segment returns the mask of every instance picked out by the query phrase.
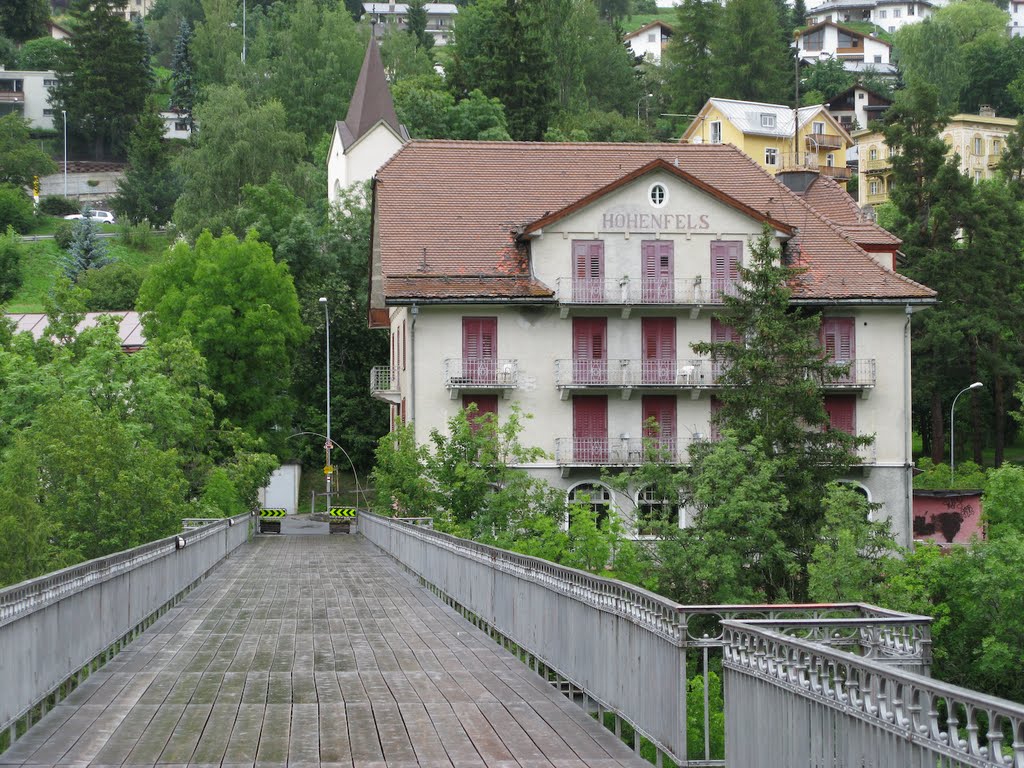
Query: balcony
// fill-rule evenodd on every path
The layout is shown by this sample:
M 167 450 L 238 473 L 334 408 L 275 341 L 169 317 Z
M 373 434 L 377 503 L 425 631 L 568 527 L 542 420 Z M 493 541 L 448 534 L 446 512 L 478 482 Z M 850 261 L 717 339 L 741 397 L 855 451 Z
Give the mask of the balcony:
M 516 389 L 519 384 L 519 376 L 518 359 L 472 358 L 451 358 L 444 361 L 444 385 L 449 391 L 451 399 L 457 399 L 461 391 L 468 390 L 475 392 L 501 392 L 506 399 L 510 391 Z
M 700 307 L 706 305 L 721 305 L 725 295 L 737 296 L 739 284 L 735 280 L 721 279 L 706 279 L 701 276 L 690 278 L 645 278 L 627 275 L 620 278 L 584 278 L 566 277 L 558 278 L 556 285 L 556 297 L 561 307 L 562 318 L 567 316 L 570 306 L 622 306 L 622 316 L 627 319 L 633 306 L 650 307 L 654 306 L 669 307 L 689 306 L 695 310 L 690 313 L 695 318 Z
M 848 361 L 835 361 L 836 364 L 849 363 L 849 368 L 847 372 L 825 377 L 819 382 L 824 389 L 832 391 L 862 391 L 862 397 L 867 398 L 876 384 L 876 359 L 855 359 Z
M 371 396 L 379 400 L 394 404 L 400 404 L 401 397 L 397 367 L 376 366 L 371 369 Z
M 695 434 L 694 438 L 645 439 L 641 437 L 633 438 L 627 436 L 605 437 L 564 437 L 555 439 L 555 459 L 564 477 L 570 467 L 620 466 L 624 467 L 639 466 L 647 462 L 678 464 L 689 461 L 689 446 L 703 437 Z
M 19 91 L 0 90 L 0 103 L 11 104 L 24 104 L 25 96 L 23 92 Z
M 665 391 L 690 390 L 692 399 L 698 399 L 702 390 L 717 387 L 725 364 L 706 358 L 673 360 L 607 359 L 556 359 L 556 388 L 560 390 L 561 400 L 567 400 L 572 390 L 621 390 L 623 400 L 630 399 L 633 389 Z
M 892 164 L 891 158 L 887 158 L 862 159 L 859 161 L 860 165 L 860 169 L 865 172 L 890 170 Z
M 846 181 L 850 179 L 852 175 L 851 170 L 846 166 L 831 166 L 825 165 L 818 168 L 821 175 L 828 176 L 841 181 Z
M 812 133 L 805 136 L 805 145 L 807 149 L 812 151 L 821 150 L 837 150 L 846 146 L 841 136 L 822 133 Z

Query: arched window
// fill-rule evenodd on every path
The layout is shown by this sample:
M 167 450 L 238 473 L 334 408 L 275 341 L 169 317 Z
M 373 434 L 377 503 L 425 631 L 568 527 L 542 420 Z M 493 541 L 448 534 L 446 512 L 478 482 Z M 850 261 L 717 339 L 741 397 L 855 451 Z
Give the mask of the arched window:
M 611 491 L 606 486 L 595 483 L 583 483 L 570 490 L 567 498 L 570 503 L 586 501 L 589 507 L 596 515 L 596 521 L 599 526 L 607 517 L 611 509 Z

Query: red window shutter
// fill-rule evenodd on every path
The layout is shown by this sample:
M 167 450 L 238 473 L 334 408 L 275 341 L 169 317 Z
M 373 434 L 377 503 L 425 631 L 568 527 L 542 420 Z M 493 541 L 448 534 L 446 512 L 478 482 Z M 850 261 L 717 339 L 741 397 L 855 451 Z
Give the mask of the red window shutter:
M 855 419 L 856 409 L 856 397 L 852 395 L 829 395 L 824 398 L 824 406 L 829 419 L 830 426 L 834 429 L 852 435 L 856 435 L 856 423 Z
M 590 318 L 574 317 L 573 322 L 573 340 L 574 380 L 578 383 L 605 383 L 607 378 L 607 318 Z
M 739 268 L 742 252 L 742 241 L 711 241 L 711 266 L 712 298 L 719 301 L 723 295 L 735 295 L 734 286 L 739 280 Z
M 670 241 L 658 241 L 642 241 L 642 300 L 646 303 L 670 303 L 674 296 L 673 276 L 674 264 L 674 243 Z
M 716 318 L 711 318 L 711 343 L 723 343 L 732 342 L 738 344 L 743 344 L 743 337 L 735 328 L 730 325 L 723 323 Z
M 493 382 L 496 372 L 497 317 L 463 317 L 463 374 L 470 382 L 483 383 Z
M 676 396 L 644 396 L 642 402 L 642 428 L 644 437 L 655 439 L 661 449 L 670 451 L 675 455 L 676 415 Z M 649 429 L 648 422 L 653 418 L 657 424 L 657 430 Z
M 578 396 L 573 398 L 573 418 L 574 456 L 576 460 L 588 462 L 606 462 L 608 454 L 607 409 L 607 396 Z
M 599 240 L 591 241 L 573 241 L 573 300 L 589 303 L 596 303 L 603 301 L 604 291 L 604 242 Z
M 477 408 L 476 412 L 469 416 L 472 428 L 475 432 L 479 427 L 479 421 L 486 414 L 493 414 L 496 421 L 498 414 L 498 399 L 497 395 L 474 395 L 463 395 L 463 409 L 468 410 L 471 405 L 475 404 Z
M 400 412 L 402 426 L 406 424 L 406 399 L 404 396 L 401 401 Z
M 830 360 L 846 362 L 855 359 L 855 319 L 851 317 L 827 317 L 822 319 L 821 334 L 821 344 Z
M 643 353 L 643 382 L 648 383 L 674 383 L 676 372 L 676 318 L 642 318 Z
M 723 404 L 721 400 L 716 397 L 711 397 L 710 402 L 709 433 L 710 440 L 717 441 L 721 439 L 721 428 L 716 420 L 718 415 L 722 408 Z

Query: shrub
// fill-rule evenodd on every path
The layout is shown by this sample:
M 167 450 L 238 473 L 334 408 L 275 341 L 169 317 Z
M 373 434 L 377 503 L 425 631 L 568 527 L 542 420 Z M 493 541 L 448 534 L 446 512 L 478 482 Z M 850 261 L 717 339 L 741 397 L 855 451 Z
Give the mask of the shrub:
M 33 205 L 31 199 L 19 188 L 10 184 L 0 185 L 0 231 L 6 231 L 8 227 L 13 227 L 15 231 L 23 234 L 29 231 L 33 222 Z
M 148 219 L 144 219 L 137 224 L 132 224 L 126 220 L 122 220 L 120 227 L 120 240 L 123 245 L 139 250 L 148 250 L 151 244 L 153 228 Z
M 74 224 L 70 221 L 63 221 L 56 226 L 54 233 L 54 239 L 56 243 L 62 250 L 67 251 L 73 239 L 74 229 Z
M 66 197 L 55 195 L 51 195 L 40 198 L 39 213 L 54 216 L 62 216 L 79 213 L 79 205 L 77 201 Z
M 134 309 L 143 278 L 141 271 L 136 267 L 120 262 L 115 262 L 99 268 L 86 270 L 79 275 L 77 285 L 90 293 L 85 301 L 87 311 L 118 311 Z
M 6 302 L 12 298 L 22 283 L 21 271 L 21 262 L 22 252 L 20 239 L 12 227 L 8 227 L 6 235 L 0 236 L 0 303 Z

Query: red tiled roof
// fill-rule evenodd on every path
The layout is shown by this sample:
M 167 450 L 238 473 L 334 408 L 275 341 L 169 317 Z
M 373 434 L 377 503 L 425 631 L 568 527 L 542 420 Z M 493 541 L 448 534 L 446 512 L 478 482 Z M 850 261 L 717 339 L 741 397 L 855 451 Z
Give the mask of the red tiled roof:
M 862 247 L 883 246 L 898 248 L 902 241 L 894 235 L 871 221 L 866 220 L 861 210 L 851 196 L 833 179 L 827 176 L 820 176 L 809 187 L 803 195 L 804 200 L 818 212 L 842 230 L 849 238 Z
M 385 300 L 417 298 L 535 296 L 539 287 L 530 273 L 528 244 L 517 241 L 515 233 L 527 225 L 565 208 L 657 159 L 670 163 L 739 203 L 798 230 L 800 261 L 808 270 L 794 286 L 794 298 L 817 300 L 931 300 L 935 292 L 879 265 L 844 232 L 731 145 L 474 142 L 439 140 L 412 140 L 378 171 L 375 186 L 376 235 Z M 452 292 L 457 281 L 460 293 Z

